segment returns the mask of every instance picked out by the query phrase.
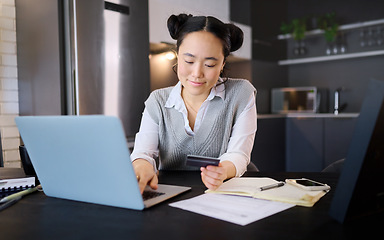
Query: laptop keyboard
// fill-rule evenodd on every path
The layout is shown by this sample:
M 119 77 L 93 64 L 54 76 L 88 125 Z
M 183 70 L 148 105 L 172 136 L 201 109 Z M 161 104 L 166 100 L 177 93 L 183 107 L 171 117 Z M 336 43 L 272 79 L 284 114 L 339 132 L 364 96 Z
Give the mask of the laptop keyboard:
M 146 201 L 146 200 L 154 198 L 165 194 L 165 193 L 162 192 L 158 192 L 145 190 L 142 195 L 144 201 Z

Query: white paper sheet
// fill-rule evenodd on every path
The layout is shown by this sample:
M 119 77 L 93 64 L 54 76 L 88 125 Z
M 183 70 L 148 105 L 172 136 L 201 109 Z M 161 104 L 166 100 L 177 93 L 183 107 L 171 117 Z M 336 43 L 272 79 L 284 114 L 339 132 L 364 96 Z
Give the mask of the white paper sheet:
M 272 215 L 290 208 L 296 205 L 284 203 L 264 200 L 238 196 L 217 194 L 207 193 L 209 194 L 203 194 L 193 198 L 176 202 L 169 204 L 170 206 L 193 212 L 218 219 L 244 226 L 250 223 Z

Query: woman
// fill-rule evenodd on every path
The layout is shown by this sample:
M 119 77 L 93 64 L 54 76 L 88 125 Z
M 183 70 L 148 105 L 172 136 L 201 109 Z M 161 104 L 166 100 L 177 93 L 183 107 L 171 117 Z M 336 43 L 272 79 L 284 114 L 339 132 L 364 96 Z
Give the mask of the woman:
M 221 79 L 221 75 L 230 52 L 238 50 L 241 46 L 243 41 L 243 33 L 240 28 L 232 24 L 225 24 L 214 17 L 196 16 L 181 14 L 177 16 L 173 15 L 168 19 L 168 29 L 172 38 L 177 40 L 177 74 L 179 81 L 176 86 L 153 91 L 145 103 L 140 129 L 136 137 L 134 150 L 131 156 L 141 192 L 148 184 L 152 189 L 157 189 L 157 168 L 155 159 L 159 158 L 159 170 L 200 170 L 195 167 L 185 166 L 186 156 L 190 154 L 220 158 L 220 166 L 209 166 L 200 168 L 202 181 L 208 189 L 217 189 L 226 179 L 242 175 L 250 161 L 250 156 L 257 127 L 255 98 L 256 90 L 247 80 Z

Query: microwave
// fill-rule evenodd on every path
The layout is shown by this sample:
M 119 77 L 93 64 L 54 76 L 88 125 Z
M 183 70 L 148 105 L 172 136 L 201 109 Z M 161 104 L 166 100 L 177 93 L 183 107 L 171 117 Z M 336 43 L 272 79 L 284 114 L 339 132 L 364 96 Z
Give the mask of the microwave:
M 273 88 L 271 91 L 271 113 L 295 113 L 299 112 L 304 113 L 316 113 L 318 110 L 318 102 L 320 101 L 318 93 L 317 87 L 291 87 L 287 88 Z

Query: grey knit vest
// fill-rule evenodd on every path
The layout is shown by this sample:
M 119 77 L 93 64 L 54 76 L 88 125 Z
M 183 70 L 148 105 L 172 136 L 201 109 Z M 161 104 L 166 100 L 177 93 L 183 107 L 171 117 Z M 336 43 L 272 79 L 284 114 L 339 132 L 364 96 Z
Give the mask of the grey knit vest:
M 173 108 L 165 108 L 164 106 L 173 87 L 164 88 L 153 91 L 145 103 L 148 111 L 150 115 L 159 126 L 159 170 L 198 170 L 198 167 L 193 167 L 185 166 L 186 156 L 189 154 L 212 157 L 218 157 L 226 152 L 233 127 L 237 119 L 246 106 L 251 96 L 256 90 L 250 82 L 246 80 L 234 79 L 228 79 L 225 83 L 225 100 L 217 96 L 211 100 L 210 104 L 200 128 L 196 131 L 194 136 L 188 135 L 185 130 L 183 117 L 181 113 Z

